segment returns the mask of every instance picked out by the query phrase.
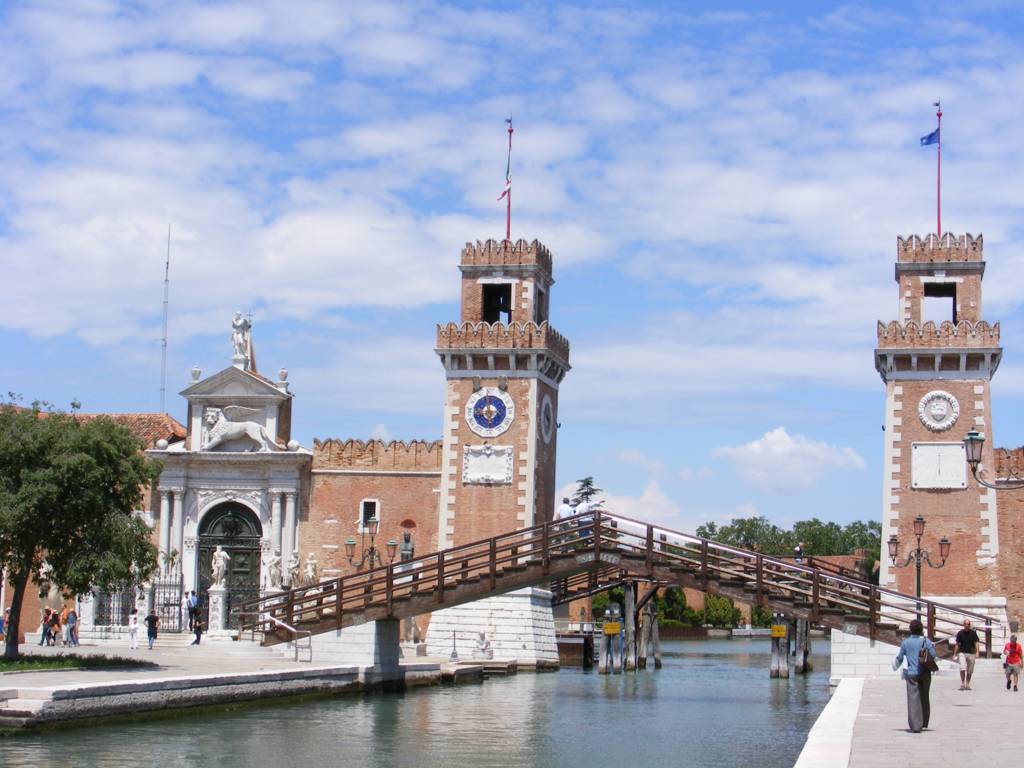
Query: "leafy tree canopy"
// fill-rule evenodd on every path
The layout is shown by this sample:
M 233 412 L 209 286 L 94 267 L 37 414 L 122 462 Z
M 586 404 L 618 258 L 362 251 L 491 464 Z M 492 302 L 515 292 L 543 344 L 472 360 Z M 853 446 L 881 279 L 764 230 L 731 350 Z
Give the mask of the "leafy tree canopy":
M 572 498 L 573 503 L 576 504 L 583 502 L 590 502 L 593 497 L 603 492 L 603 489 L 596 487 L 591 475 L 577 481 L 577 488 Z
M 696 535 L 723 543 L 748 549 L 756 549 L 764 554 L 780 556 L 791 556 L 795 546 L 802 541 L 805 554 L 822 556 L 829 555 L 848 555 L 859 549 L 866 549 L 871 560 L 880 557 L 881 526 L 878 521 L 856 521 L 843 526 L 833 522 L 824 522 L 816 518 L 795 523 L 792 530 L 785 530 L 771 523 L 764 517 L 734 518 L 730 524 L 722 526 L 710 523 L 698 527 Z
M 69 594 L 86 592 L 94 586 L 112 590 L 149 576 L 156 567 L 156 548 L 150 543 L 150 530 L 133 512 L 141 507 L 145 488 L 158 478 L 161 465 L 143 455 L 144 443 L 123 426 L 103 417 L 85 421 L 36 401 L 30 408 L 17 408 L 15 397 L 0 403 L 0 562 L 13 586 L 11 628 L 7 635 L 6 658 L 16 658 L 21 605 L 30 580 L 38 585 L 52 585 Z

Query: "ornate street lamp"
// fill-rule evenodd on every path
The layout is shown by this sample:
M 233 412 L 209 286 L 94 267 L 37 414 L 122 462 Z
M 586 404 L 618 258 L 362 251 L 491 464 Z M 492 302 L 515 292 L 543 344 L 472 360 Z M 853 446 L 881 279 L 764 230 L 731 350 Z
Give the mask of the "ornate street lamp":
M 923 563 L 927 563 L 929 567 L 938 569 L 944 567 L 951 551 L 951 542 L 945 535 L 939 540 L 939 553 L 940 563 L 936 565 L 930 559 L 929 552 L 921 548 L 921 541 L 925 527 L 925 519 L 919 515 L 913 520 L 913 532 L 916 539 L 916 547 L 908 553 L 905 560 L 901 563 L 897 563 L 899 548 L 899 539 L 894 533 L 887 542 L 889 556 L 894 567 L 907 567 L 912 561 L 915 565 L 916 579 L 916 596 L 919 600 L 921 596 L 921 572 Z M 918 618 L 920 618 L 920 603 L 917 603 Z
M 965 456 L 974 478 L 979 484 L 990 489 L 1024 489 L 1024 480 L 1013 475 L 1009 478 L 1001 480 L 997 479 L 993 482 L 988 481 L 982 477 L 980 468 L 985 437 L 974 429 L 968 432 L 963 441 L 965 449 Z
M 348 561 L 360 571 L 367 562 L 371 571 L 379 563 L 383 563 L 382 555 L 375 545 L 375 541 L 379 528 L 379 520 L 375 517 L 368 519 L 363 527 L 361 545 L 361 553 L 357 563 L 355 556 L 356 540 L 350 537 L 345 541 L 345 550 Z M 393 560 L 398 548 L 398 540 L 392 539 L 386 543 L 389 565 Z M 368 532 L 370 540 L 368 549 L 366 545 L 366 536 Z

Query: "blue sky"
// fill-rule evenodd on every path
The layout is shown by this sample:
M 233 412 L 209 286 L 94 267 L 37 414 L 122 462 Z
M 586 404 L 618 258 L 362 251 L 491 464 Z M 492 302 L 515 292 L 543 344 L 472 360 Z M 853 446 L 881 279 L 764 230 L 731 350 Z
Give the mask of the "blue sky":
M 682 527 L 759 512 L 782 524 L 813 515 L 843 521 L 880 515 L 883 389 L 872 363 L 876 320 L 896 317 L 895 238 L 934 229 L 934 152 L 917 144 L 934 127 L 933 100 L 944 104 L 944 229 L 984 234 L 987 262 L 984 315 L 1001 322 L 1006 355 L 993 387 L 996 443 L 1015 446 L 1024 440 L 1024 324 L 1019 277 L 1024 261 L 1021 119 L 1024 85 L 1021 19 L 1013 3 L 781 4 L 316 3 L 107 3 L 99 1 L 0 5 L 0 386 L 64 405 L 76 397 L 88 411 L 158 410 L 163 259 L 168 222 L 173 230 L 168 411 L 183 420 L 182 388 L 194 363 L 210 374 L 230 363 L 229 322 L 234 309 L 252 310 L 261 369 L 290 369 L 297 437 L 438 437 L 443 373 L 432 351 L 435 324 L 457 318 L 458 254 L 463 242 L 503 234 L 504 117 L 515 117 L 513 236 L 542 239 L 556 255 L 552 323 L 572 341 L 572 369 L 561 390 L 558 483 L 593 474 L 616 508 Z

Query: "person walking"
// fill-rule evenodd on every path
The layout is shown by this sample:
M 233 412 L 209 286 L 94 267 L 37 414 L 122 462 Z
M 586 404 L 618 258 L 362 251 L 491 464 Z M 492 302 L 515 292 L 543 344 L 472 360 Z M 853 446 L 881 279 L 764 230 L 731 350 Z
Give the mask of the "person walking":
M 139 629 L 138 610 L 133 607 L 128 619 L 128 626 L 129 646 L 130 650 L 136 650 L 138 647 L 138 633 Z
M 51 609 L 45 608 L 43 613 L 41 626 L 40 629 L 40 640 L 38 644 L 40 646 L 44 646 L 48 644 L 50 628 L 50 619 Z
M 974 671 L 977 653 L 977 648 L 980 640 L 969 619 L 964 619 L 963 628 L 956 634 L 954 649 L 954 656 L 959 662 L 961 684 L 959 690 L 972 690 L 971 685 L 972 676 Z
M 1004 670 L 1007 678 L 1006 685 L 1006 689 L 1010 690 L 1012 681 L 1012 688 L 1014 692 L 1018 692 L 1019 678 L 1022 666 L 1022 647 L 1017 641 L 1017 634 L 1011 635 L 1010 640 L 1004 647 L 1003 653 L 1005 657 L 1004 666 Z
M 192 590 L 188 598 L 188 620 L 189 630 L 192 631 L 194 621 L 197 615 L 198 599 L 195 591 Z
M 10 622 L 10 610 L 8 607 L 0 618 L 0 641 L 5 641 L 6 637 L 6 630 Z
M 925 664 L 922 657 L 934 663 L 936 652 L 933 643 L 923 635 L 923 626 L 921 620 L 913 619 L 909 625 L 911 635 L 904 639 L 900 646 L 899 652 L 893 662 L 893 670 L 898 670 L 905 658 L 908 667 L 901 673 L 906 683 L 909 731 L 919 733 L 929 725 L 930 715 L 930 696 L 931 672 Z
M 60 615 L 56 610 L 50 612 L 50 628 L 48 644 L 51 646 L 56 646 L 61 633 L 61 626 Z
M 159 618 L 154 607 L 144 621 L 147 627 L 148 650 L 152 650 L 158 634 Z
M 68 640 L 71 647 L 79 647 L 78 630 L 78 614 L 73 604 L 68 610 L 66 623 L 68 635 Z
M 68 621 L 67 623 L 69 608 L 65 603 L 59 615 L 60 627 L 61 647 L 69 647 L 69 632 Z
M 193 621 L 193 629 L 195 637 L 194 641 L 189 645 L 194 645 L 198 646 L 200 643 L 203 629 L 203 625 L 201 615 L 196 615 Z

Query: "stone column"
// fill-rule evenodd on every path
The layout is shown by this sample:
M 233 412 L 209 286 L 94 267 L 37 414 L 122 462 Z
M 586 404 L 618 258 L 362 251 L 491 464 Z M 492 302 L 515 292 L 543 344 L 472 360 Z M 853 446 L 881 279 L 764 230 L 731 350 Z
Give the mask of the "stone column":
M 170 522 L 171 504 L 170 491 L 162 489 L 160 491 L 159 547 L 160 560 L 159 564 L 161 572 L 166 571 L 166 562 L 164 559 L 170 548 Z
M 284 536 L 284 544 L 285 550 L 281 553 L 285 563 L 292 553 L 298 550 L 297 531 L 296 496 L 295 491 L 285 491 L 285 511 Z
M 224 632 L 230 628 L 227 625 L 226 596 L 227 588 L 219 585 L 213 585 L 208 590 L 209 609 L 208 614 L 208 625 L 207 630 L 211 635 L 215 636 Z
M 281 499 L 282 491 L 278 489 L 271 489 L 271 547 L 273 553 L 282 554 L 282 530 Z
M 184 549 L 184 496 L 185 492 L 183 488 L 172 489 L 173 497 L 173 525 L 172 538 L 170 548 L 177 550 L 178 556 L 178 567 L 180 571 L 183 565 Z

